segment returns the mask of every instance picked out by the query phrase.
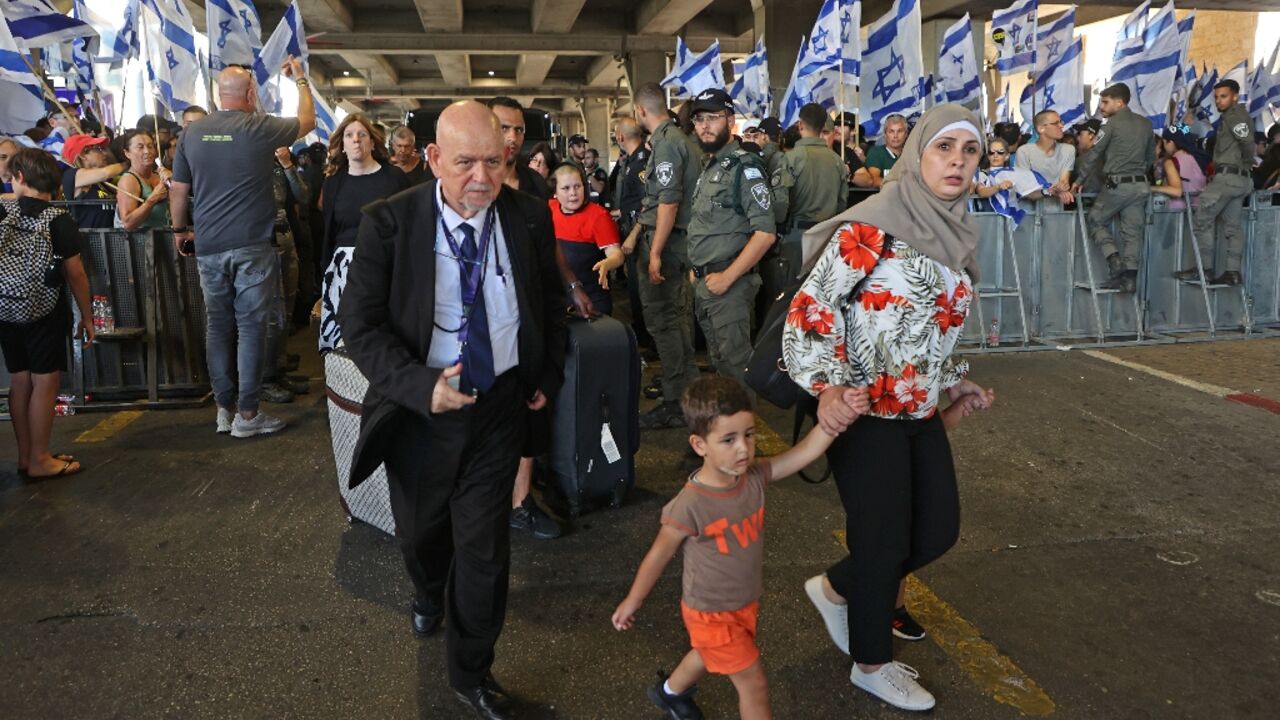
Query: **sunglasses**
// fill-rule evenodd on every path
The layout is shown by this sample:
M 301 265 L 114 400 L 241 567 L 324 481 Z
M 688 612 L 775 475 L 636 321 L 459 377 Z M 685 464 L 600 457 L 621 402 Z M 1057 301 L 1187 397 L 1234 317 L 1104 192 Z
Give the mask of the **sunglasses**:
M 989 150 L 989 154 L 998 155 L 1007 155 L 1009 151 L 1003 150 L 996 150 L 992 149 L 994 150 Z

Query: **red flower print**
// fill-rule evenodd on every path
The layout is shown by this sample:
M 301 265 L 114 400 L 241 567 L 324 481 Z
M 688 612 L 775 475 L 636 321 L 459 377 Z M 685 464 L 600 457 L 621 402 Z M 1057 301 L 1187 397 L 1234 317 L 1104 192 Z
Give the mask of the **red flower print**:
M 918 377 L 912 365 L 908 364 L 904 369 L 902 375 L 895 383 L 894 392 L 898 400 L 907 411 L 911 413 L 917 412 L 921 403 L 925 402 L 928 394 L 926 389 L 921 383 L 922 379 Z
M 834 351 L 834 355 L 837 360 L 843 363 L 848 361 L 847 348 L 844 342 L 836 344 Z
M 824 307 L 812 296 L 800 290 L 796 295 L 789 307 L 787 322 L 790 326 L 799 328 L 806 333 L 813 332 L 824 335 L 830 333 L 834 326 L 834 316 L 831 310 Z
M 868 311 L 882 311 L 890 304 L 902 306 L 908 305 L 908 301 L 903 297 L 894 295 L 891 290 L 882 290 L 869 288 L 863 290 L 859 295 L 859 299 L 864 309 Z
M 864 274 L 870 273 L 880 258 L 884 247 L 884 233 L 878 229 L 864 224 L 854 224 L 840 229 L 838 232 L 841 256 L 849 267 Z
M 881 373 L 869 390 L 872 412 L 880 416 L 895 416 L 901 413 L 904 407 L 894 393 L 895 378 L 886 373 Z
M 945 292 L 938 295 L 935 301 L 936 312 L 933 319 L 938 326 L 941 332 L 946 333 L 952 328 L 958 328 L 964 324 L 966 313 L 962 310 L 958 309 L 953 300 L 949 300 Z M 960 298 L 960 285 L 957 289 L 955 300 Z

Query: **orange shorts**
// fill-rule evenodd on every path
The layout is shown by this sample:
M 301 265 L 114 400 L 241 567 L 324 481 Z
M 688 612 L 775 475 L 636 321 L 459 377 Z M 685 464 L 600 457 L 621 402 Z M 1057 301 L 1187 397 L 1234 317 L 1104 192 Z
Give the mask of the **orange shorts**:
M 761 655 L 755 643 L 757 628 L 758 601 L 736 610 L 719 612 L 700 611 L 687 606 L 682 600 L 681 605 L 683 619 L 689 634 L 692 646 L 700 655 L 708 671 L 719 674 L 731 675 L 749 668 Z

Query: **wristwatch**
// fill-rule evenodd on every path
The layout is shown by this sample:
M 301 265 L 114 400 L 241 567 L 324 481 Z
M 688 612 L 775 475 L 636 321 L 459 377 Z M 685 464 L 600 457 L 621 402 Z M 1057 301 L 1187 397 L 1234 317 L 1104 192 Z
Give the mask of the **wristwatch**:
M 583 283 L 575 280 L 568 284 L 567 292 L 572 292 L 574 289 L 583 287 Z
M 305 87 L 309 85 L 309 80 L 305 77 L 300 77 L 295 80 L 295 85 Z
M 178 227 L 172 227 L 171 230 L 174 234 L 179 234 L 188 232 L 190 230 L 190 226 L 182 226 Z

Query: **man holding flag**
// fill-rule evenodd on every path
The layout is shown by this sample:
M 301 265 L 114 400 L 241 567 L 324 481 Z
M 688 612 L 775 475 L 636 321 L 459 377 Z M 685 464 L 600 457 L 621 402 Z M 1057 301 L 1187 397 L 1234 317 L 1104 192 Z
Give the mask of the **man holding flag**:
M 1227 79 L 1214 85 L 1214 102 L 1221 115 L 1221 123 L 1214 148 L 1213 163 L 1215 173 L 1202 193 L 1194 217 L 1194 232 L 1198 245 L 1205 279 L 1211 278 L 1216 252 L 1215 225 L 1226 243 L 1226 263 L 1220 276 L 1207 281 L 1213 284 L 1240 285 L 1244 237 L 1240 219 L 1243 199 L 1253 191 L 1251 173 L 1254 148 L 1253 125 L 1248 111 L 1239 101 L 1239 85 L 1235 80 Z M 1187 281 L 1200 281 L 1199 269 L 1192 267 L 1175 273 L 1177 279 Z

